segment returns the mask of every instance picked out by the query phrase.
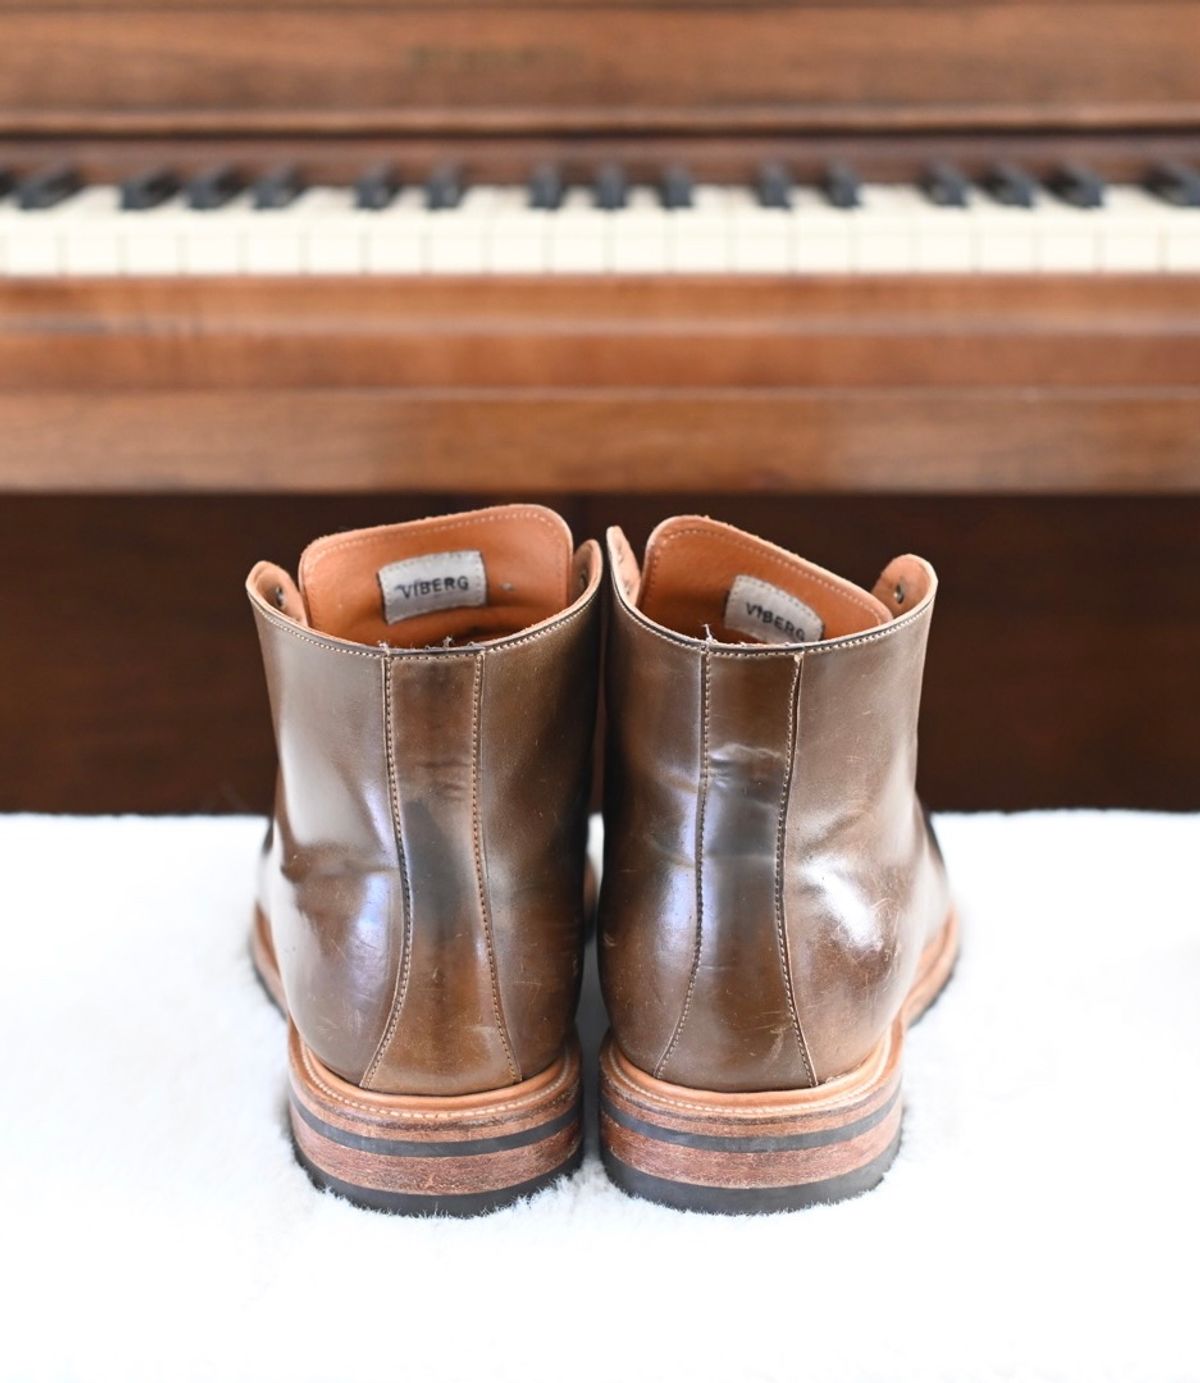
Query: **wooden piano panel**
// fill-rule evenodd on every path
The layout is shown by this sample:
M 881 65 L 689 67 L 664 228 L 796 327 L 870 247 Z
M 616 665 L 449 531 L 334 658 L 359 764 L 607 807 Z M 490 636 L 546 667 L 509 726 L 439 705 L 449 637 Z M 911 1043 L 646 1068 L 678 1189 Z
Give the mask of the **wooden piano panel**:
M 582 536 L 621 521 L 639 548 L 653 523 L 670 513 L 699 511 L 737 522 L 867 583 L 898 550 L 916 549 L 936 562 L 943 583 L 930 648 L 922 726 L 922 790 L 936 808 L 1008 808 L 1089 804 L 1200 809 L 1200 739 L 1195 730 L 1195 692 L 1200 683 L 1200 629 L 1194 595 L 1200 501 L 1171 498 L 970 498 L 875 496 L 547 495 Z M 252 561 L 265 556 L 294 565 L 303 543 L 321 532 L 459 508 L 477 497 L 435 494 L 298 497 L 0 497 L 0 629 L 6 662 L 0 692 L 0 810 L 146 811 L 262 810 L 269 801 L 273 753 L 258 648 L 241 584 Z
M 552 280 L 12 281 L 0 293 L 0 486 L 15 490 L 373 491 L 554 492 L 1200 492 L 1200 280 L 1077 276 L 1073 279 Z
M 488 131 L 680 128 L 728 132 L 870 128 L 1171 126 L 1200 116 L 1200 10 L 1181 0 L 1008 0 L 963 4 L 840 3 L 714 4 L 298 4 L 249 7 L 227 4 L 89 3 L 79 0 L 67 7 L 7 3 L 0 8 L 0 125 L 14 133 L 237 131 Z

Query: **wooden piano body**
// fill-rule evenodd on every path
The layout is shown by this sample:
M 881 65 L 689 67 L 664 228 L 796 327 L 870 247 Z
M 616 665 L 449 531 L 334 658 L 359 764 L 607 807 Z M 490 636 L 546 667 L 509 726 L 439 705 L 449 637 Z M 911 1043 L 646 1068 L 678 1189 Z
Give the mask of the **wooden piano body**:
M 1170 207 L 1143 258 L 1108 206 L 1081 212 L 1088 246 L 1056 259 L 1034 223 L 1030 264 L 946 263 L 916 254 L 890 265 L 868 207 L 846 212 L 851 257 L 831 265 L 673 262 L 512 269 L 442 262 L 399 272 L 370 261 L 197 273 L 183 250 L 141 263 L 122 241 L 101 273 L 70 257 L 70 205 L 22 213 L 12 193 L 0 209 L 0 809 L 191 810 L 261 807 L 269 793 L 271 746 L 241 576 L 260 555 L 291 562 L 310 535 L 503 497 L 545 496 L 584 534 L 621 521 L 638 540 L 667 513 L 700 509 L 742 523 L 866 582 L 899 549 L 928 554 L 944 577 L 923 719 L 923 789 L 935 808 L 1065 804 L 1200 807 L 1200 625 L 1194 588 L 1200 532 L 1200 247 L 1200 208 Z M 576 188 L 615 166 L 636 190 L 682 166 L 700 188 L 748 189 L 764 162 L 784 166 L 806 198 L 834 159 L 855 169 L 867 189 L 915 189 L 932 161 L 952 163 L 977 187 L 999 163 L 1027 171 L 1040 187 L 1035 217 L 1070 213 L 1041 189 L 1071 164 L 1136 197 L 1149 168 L 1200 163 L 1200 7 L 1185 0 L 1009 0 L 711 3 L 288 0 L 252 8 L 226 0 L 60 0 L 52 6 L 0 1 L 0 164 L 19 185 L 50 165 L 71 165 L 87 187 L 109 188 L 159 165 L 186 179 L 219 162 L 256 175 L 292 163 L 311 187 L 349 188 L 365 167 L 391 160 L 407 188 L 454 163 L 469 187 L 519 188 L 534 167 L 551 165 Z

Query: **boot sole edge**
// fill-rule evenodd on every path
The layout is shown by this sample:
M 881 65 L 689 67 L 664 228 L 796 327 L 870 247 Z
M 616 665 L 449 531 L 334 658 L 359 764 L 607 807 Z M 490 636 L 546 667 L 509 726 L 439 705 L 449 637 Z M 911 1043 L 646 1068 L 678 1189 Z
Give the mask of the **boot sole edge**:
M 906 1029 L 934 1002 L 950 978 L 958 954 L 958 924 L 952 912 L 937 939 L 926 950 L 918 976 L 894 1025 L 860 1067 L 819 1086 L 802 1090 L 731 1094 L 697 1090 L 657 1080 L 627 1061 L 610 1033 L 601 1054 L 601 1143 L 603 1163 L 612 1182 L 629 1194 L 678 1209 L 725 1214 L 778 1213 L 857 1196 L 879 1184 L 894 1159 L 900 1143 L 903 1108 L 900 1085 L 901 1057 Z
M 288 1022 L 289 1120 L 293 1152 L 313 1184 L 359 1207 L 397 1215 L 470 1217 L 489 1213 L 525 1199 L 577 1170 L 583 1154 L 582 1080 L 578 1044 L 574 1038 L 549 1070 L 518 1084 L 472 1095 L 440 1097 L 380 1095 L 349 1084 L 323 1066 Z M 274 1006 L 287 1018 L 283 989 L 265 920 L 258 912 L 251 933 L 251 959 L 257 979 Z
M 291 1026 L 289 1030 L 289 1111 L 292 1140 L 299 1160 L 315 1183 L 363 1207 L 403 1214 L 445 1214 L 465 1216 L 487 1213 L 530 1195 L 578 1167 L 582 1150 L 582 1091 L 580 1055 L 575 1041 L 549 1069 L 536 1077 L 492 1091 L 445 1097 L 382 1095 L 349 1085 L 322 1065 Z

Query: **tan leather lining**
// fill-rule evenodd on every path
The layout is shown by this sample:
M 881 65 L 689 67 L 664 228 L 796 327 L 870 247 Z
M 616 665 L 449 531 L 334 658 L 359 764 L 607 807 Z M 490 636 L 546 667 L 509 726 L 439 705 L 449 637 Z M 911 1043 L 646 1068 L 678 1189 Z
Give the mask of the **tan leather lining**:
M 625 598 L 632 607 L 636 608 L 639 600 L 641 584 L 641 573 L 637 560 L 627 539 L 620 527 L 612 526 L 607 531 L 609 558 L 612 564 L 615 577 Z
M 936 586 L 936 578 L 930 564 L 916 555 L 906 554 L 893 559 L 884 570 L 876 583 L 873 594 L 888 608 L 894 618 L 910 613 L 932 594 Z
M 256 596 L 270 609 L 277 610 L 286 617 L 303 626 L 307 626 L 308 622 L 303 599 L 292 577 L 282 568 L 270 562 L 260 561 L 252 570 L 247 580 L 247 587 L 252 596 Z
M 636 561 L 620 529 L 610 531 L 610 549 L 625 595 L 648 619 L 685 636 L 736 644 L 756 641 L 724 624 L 725 602 L 734 578 L 746 574 L 781 588 L 815 609 L 824 621 L 826 638 L 839 638 L 876 628 L 891 621 L 894 607 L 852 583 L 774 545 L 715 520 L 695 515 L 668 519 L 654 530 L 647 544 L 644 574 L 638 579 Z
M 319 539 L 306 549 L 300 562 L 300 589 L 310 626 L 319 631 L 354 643 L 411 647 L 482 642 L 520 631 L 562 611 L 578 593 L 571 589 L 572 541 L 568 527 L 555 512 L 537 505 L 504 505 L 468 513 L 373 528 Z M 384 620 L 378 571 L 392 562 L 433 553 L 474 548 L 482 554 L 487 580 L 487 605 L 442 610 L 390 624 Z

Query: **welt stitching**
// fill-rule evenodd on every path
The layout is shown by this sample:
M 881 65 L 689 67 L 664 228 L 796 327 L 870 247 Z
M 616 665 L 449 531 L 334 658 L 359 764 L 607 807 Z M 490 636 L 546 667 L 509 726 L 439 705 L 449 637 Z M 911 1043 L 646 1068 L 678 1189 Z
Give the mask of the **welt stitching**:
M 856 592 L 847 590 L 812 572 L 806 567 L 789 560 L 785 555 L 764 551 L 756 544 L 736 535 L 719 533 L 718 540 L 743 551 L 749 552 L 779 568 L 794 573 L 799 572 L 806 580 L 810 580 L 855 605 L 865 613 L 878 614 Z M 711 529 L 691 527 L 677 530 L 658 543 L 651 557 L 646 576 L 646 588 L 642 599 L 647 597 L 655 574 L 659 553 L 678 538 L 689 536 L 711 536 Z
M 804 657 L 797 654 L 788 703 L 788 728 L 785 772 L 779 807 L 775 864 L 775 904 L 777 939 L 790 1016 L 802 1060 L 811 1086 L 817 1083 L 810 1056 L 799 1018 L 785 917 L 784 871 L 787 818 L 793 783 L 804 666 Z
M 389 1020 L 372 1061 L 364 1077 L 364 1087 L 369 1085 L 391 1044 L 397 1031 L 407 992 L 411 966 L 412 903 L 402 837 L 393 725 L 392 669 L 388 663 L 380 661 L 382 675 L 385 754 L 389 799 L 401 887 L 402 923 L 400 956 L 393 993 Z
M 696 878 L 696 915 L 694 947 L 689 979 L 682 1010 L 667 1048 L 660 1059 L 653 1074 L 658 1078 L 666 1066 L 679 1040 L 688 1016 L 697 980 L 702 950 L 703 926 L 703 860 L 704 826 L 709 774 L 709 721 L 711 694 L 710 668 L 706 652 L 702 654 L 701 673 L 701 722 L 700 765 L 694 847 Z
M 608 1061 L 602 1067 L 602 1077 L 620 1088 L 621 1094 L 643 1109 L 652 1110 L 656 1105 L 672 1107 L 688 1114 L 702 1113 L 719 1114 L 728 1117 L 731 1111 L 729 1106 L 675 1098 L 656 1092 L 651 1095 L 633 1083 Z M 870 1063 L 885 1059 L 892 1044 L 903 1038 L 897 1031 L 902 1025 L 898 1020 L 863 1061 L 847 1075 L 865 1071 Z M 789 1117 L 792 1112 L 784 1105 L 747 1105 L 736 1107 L 735 1116 L 766 1116 L 781 1119 Z M 872 1099 L 878 1088 L 867 1088 L 863 1101 Z
M 664 1106 L 681 1111 L 680 1117 L 699 1114 L 711 1114 L 729 1117 L 731 1109 L 727 1106 L 689 1102 L 655 1093 L 652 1103 L 648 1102 L 643 1091 L 620 1076 L 605 1070 L 605 1077 L 620 1088 L 620 1094 L 646 1112 L 652 1114 L 657 1106 Z M 794 1116 L 796 1112 L 805 1113 L 803 1109 L 799 1111 L 790 1110 L 785 1106 L 762 1105 L 758 1106 L 738 1106 L 735 1112 L 736 1116 L 773 1118 L 780 1121 Z M 902 1111 L 903 1105 L 898 1101 L 890 1117 Z
M 307 1047 L 300 1042 L 301 1058 L 305 1073 L 315 1086 L 330 1100 L 345 1107 L 361 1110 L 377 1116 L 382 1114 L 401 1121 L 429 1121 L 440 1122 L 461 1120 L 465 1117 L 463 1111 L 441 1111 L 383 1110 L 378 1106 L 350 1099 L 333 1089 L 321 1076 L 313 1064 Z M 563 1069 L 545 1090 L 482 1107 L 478 1112 L 490 1115 L 532 1106 L 556 1096 L 569 1082 L 569 1065 L 564 1063 Z
M 502 1008 L 488 891 L 486 886 L 480 796 L 481 720 L 483 681 L 483 657 L 475 654 L 472 706 L 472 747 L 471 792 L 474 854 L 478 896 L 489 968 L 493 1010 L 497 1027 L 514 1082 L 521 1080 L 521 1072 L 514 1055 Z
M 400 659 L 423 662 L 460 660 L 488 654 L 496 655 L 510 649 L 538 641 L 557 633 L 590 611 L 595 601 L 598 587 L 581 604 L 544 629 L 532 634 L 490 645 L 479 652 L 456 651 L 443 653 L 419 653 L 403 647 L 370 648 L 346 646 L 334 640 L 318 638 L 306 633 L 291 622 L 281 618 L 265 607 L 258 607 L 257 613 L 273 627 L 315 647 L 334 654 L 380 659 Z

